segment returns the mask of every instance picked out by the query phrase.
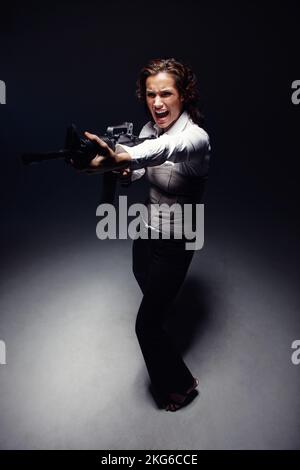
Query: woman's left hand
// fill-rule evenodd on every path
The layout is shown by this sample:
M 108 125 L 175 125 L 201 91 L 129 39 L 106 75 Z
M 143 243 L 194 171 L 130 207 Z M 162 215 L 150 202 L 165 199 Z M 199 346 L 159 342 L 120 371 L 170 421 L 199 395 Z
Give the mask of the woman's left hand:
M 103 173 L 114 170 L 121 170 L 124 168 L 128 167 L 131 160 L 131 156 L 125 152 L 117 154 L 101 139 L 96 135 L 92 134 L 88 132 L 85 132 L 85 136 L 91 141 L 96 143 L 99 148 L 99 152 L 89 163 L 86 167 L 78 170 L 75 165 L 73 160 L 71 158 L 70 162 L 78 171 L 87 173 L 91 174 L 98 173 L 102 174 Z
M 104 173 L 116 169 L 120 168 L 120 163 L 117 154 L 108 146 L 106 142 L 105 142 L 96 135 L 92 134 L 88 132 L 85 132 L 85 136 L 91 141 L 96 143 L 99 147 L 99 153 L 92 159 L 87 167 L 82 171 L 86 171 L 90 173 Z M 102 153 L 100 149 L 103 149 L 103 153 Z

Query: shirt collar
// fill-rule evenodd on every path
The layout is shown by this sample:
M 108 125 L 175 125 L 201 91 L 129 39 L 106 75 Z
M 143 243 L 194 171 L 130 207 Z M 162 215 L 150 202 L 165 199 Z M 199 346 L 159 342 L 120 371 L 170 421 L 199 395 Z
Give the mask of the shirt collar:
M 183 131 L 189 119 L 189 115 L 185 110 L 167 132 L 166 130 L 165 134 L 170 135 L 174 135 L 179 132 Z M 161 127 L 160 129 L 155 123 L 153 126 L 154 130 L 155 129 L 157 136 L 161 135 L 162 131 Z

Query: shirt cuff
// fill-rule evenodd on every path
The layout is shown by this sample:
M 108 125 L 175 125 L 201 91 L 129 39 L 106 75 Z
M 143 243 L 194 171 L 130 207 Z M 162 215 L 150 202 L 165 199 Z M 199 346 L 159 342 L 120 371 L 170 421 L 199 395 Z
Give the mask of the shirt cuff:
M 131 147 L 121 144 L 117 144 L 115 148 L 115 153 L 119 154 L 120 153 L 124 152 L 128 153 L 131 157 L 131 159 L 129 162 L 128 166 L 133 170 L 141 169 L 145 167 L 145 159 L 139 157 L 137 153 L 137 151 L 135 151 L 135 147 Z
M 146 170 L 144 169 L 146 168 L 140 168 L 142 169 L 134 170 L 132 172 L 131 177 L 131 181 L 133 182 L 139 179 L 144 176 Z

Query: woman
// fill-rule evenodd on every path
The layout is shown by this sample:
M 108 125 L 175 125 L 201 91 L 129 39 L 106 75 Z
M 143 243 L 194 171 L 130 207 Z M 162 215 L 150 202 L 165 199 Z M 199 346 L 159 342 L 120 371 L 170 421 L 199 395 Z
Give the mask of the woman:
M 117 145 L 115 152 L 96 136 L 86 132 L 88 138 L 97 142 L 103 149 L 103 155 L 97 155 L 90 164 L 89 170 L 100 172 L 119 170 L 123 178 L 129 178 L 133 181 L 145 174 L 150 182 L 150 191 L 147 203 L 149 210 L 164 202 L 168 208 L 176 202 L 180 209 L 184 204 L 196 205 L 201 199 L 207 174 L 210 148 L 208 135 L 200 126 L 201 116 L 197 106 L 196 77 L 188 67 L 174 59 L 158 59 L 152 61 L 142 69 L 137 84 L 137 95 L 145 105 L 151 119 L 142 129 L 140 137 L 157 137 L 133 147 Z M 133 271 L 143 293 L 143 297 L 136 320 L 136 333 L 152 384 L 162 399 L 166 410 L 175 411 L 190 402 L 195 395 L 192 391 L 198 386 L 198 379 L 194 378 L 181 357 L 165 328 L 164 324 L 173 302 L 184 280 L 195 250 L 186 249 L 187 234 L 179 239 L 175 234 L 184 222 L 181 210 L 174 211 L 174 216 L 170 226 L 164 224 L 166 218 L 170 224 L 170 214 L 167 210 L 161 212 L 148 210 L 148 219 L 144 221 L 144 236 L 133 240 Z M 162 238 L 165 226 L 168 226 L 170 238 Z

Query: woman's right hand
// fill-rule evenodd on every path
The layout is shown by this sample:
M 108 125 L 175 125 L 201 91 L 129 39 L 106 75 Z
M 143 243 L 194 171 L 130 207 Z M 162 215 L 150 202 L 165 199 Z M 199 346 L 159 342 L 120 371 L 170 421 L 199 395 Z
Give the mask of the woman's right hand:
M 125 186 L 131 184 L 131 176 L 132 172 L 130 168 L 122 168 L 124 169 L 117 170 L 113 170 L 113 172 L 117 173 L 121 184 Z

